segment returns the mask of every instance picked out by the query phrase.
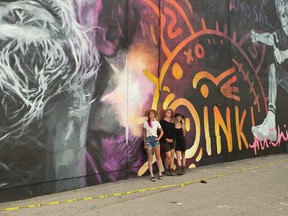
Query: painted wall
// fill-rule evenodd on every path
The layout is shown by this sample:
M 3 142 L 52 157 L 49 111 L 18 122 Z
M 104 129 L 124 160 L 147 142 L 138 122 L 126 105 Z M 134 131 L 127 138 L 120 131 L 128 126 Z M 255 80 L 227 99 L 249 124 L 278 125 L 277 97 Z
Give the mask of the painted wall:
M 60 191 L 145 175 L 148 169 L 146 153 L 143 148 L 141 133 L 145 110 L 153 108 L 162 113 L 168 107 L 184 114 L 187 133 L 187 167 L 194 168 L 203 165 L 284 152 L 288 136 L 286 115 L 288 82 L 287 78 L 288 48 L 288 0 L 201 0 L 108 0 L 56 0 L 0 1 L 0 141 L 0 200 L 4 201 Z

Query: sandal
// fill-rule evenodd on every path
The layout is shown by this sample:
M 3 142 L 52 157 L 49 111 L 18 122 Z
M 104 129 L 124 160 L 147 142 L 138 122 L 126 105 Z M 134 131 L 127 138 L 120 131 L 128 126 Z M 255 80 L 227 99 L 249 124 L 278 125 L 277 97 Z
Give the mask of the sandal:
M 158 180 L 162 180 L 162 175 L 159 175 L 158 178 Z
M 154 182 L 156 181 L 155 177 L 151 177 L 150 179 L 153 183 Z

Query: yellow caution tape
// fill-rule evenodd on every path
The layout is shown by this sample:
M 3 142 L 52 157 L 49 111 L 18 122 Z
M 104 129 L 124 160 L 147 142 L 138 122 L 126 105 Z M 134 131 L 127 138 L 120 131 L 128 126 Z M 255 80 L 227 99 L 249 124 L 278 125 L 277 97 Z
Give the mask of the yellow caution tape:
M 198 183 L 204 180 L 206 181 L 209 180 L 215 179 L 220 177 L 224 177 L 249 171 L 257 169 L 271 166 L 286 162 L 288 162 L 288 159 L 284 159 L 282 160 L 265 164 L 258 166 L 250 168 L 244 168 L 238 169 L 235 171 L 223 174 L 218 174 L 210 177 L 194 180 L 181 183 L 177 184 L 173 184 L 160 186 L 149 188 L 135 190 L 131 191 L 116 193 L 104 195 L 94 196 L 82 198 L 69 199 L 67 200 L 50 202 L 46 203 L 38 204 L 33 204 L 24 206 L 14 207 L 4 208 L 0 209 L 0 213 L 2 211 L 13 211 L 23 209 L 34 208 L 44 206 L 53 205 L 57 205 L 65 203 L 69 203 L 81 201 L 85 201 L 90 200 L 103 198 L 114 197 L 123 195 L 127 195 L 144 192 L 170 188 L 177 187 L 184 187 L 191 184 Z

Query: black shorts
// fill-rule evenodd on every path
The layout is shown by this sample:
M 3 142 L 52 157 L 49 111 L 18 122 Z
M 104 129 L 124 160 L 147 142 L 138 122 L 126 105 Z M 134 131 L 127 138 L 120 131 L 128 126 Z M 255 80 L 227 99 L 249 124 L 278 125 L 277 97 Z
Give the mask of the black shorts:
M 168 143 L 164 141 L 163 143 L 163 141 L 161 142 L 160 143 L 161 148 L 165 153 L 171 151 L 173 149 L 175 149 L 175 142 L 169 143 Z
M 180 144 L 176 144 L 176 146 L 175 150 L 178 151 L 185 152 L 186 150 L 186 143 L 182 143 Z
M 178 151 L 185 152 L 186 150 L 186 140 L 184 136 L 180 136 L 176 138 L 176 145 L 175 150 Z

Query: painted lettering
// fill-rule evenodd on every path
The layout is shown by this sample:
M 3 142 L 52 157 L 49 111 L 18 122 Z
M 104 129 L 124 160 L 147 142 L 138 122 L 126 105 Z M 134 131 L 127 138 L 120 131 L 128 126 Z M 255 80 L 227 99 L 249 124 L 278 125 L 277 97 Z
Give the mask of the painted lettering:
M 278 125 L 277 130 L 277 140 L 278 141 L 274 142 L 267 137 L 267 138 L 263 140 L 263 141 L 259 139 L 255 139 L 253 143 L 254 144 L 249 144 L 249 147 L 254 150 L 254 154 L 257 155 L 259 150 L 265 150 L 266 148 L 275 147 L 280 147 L 282 141 L 287 141 L 288 139 L 288 132 L 286 128 L 286 125 L 284 125 L 285 130 L 286 130 L 285 132 L 281 131 L 280 127 Z M 276 130 L 276 128 L 274 128 L 269 131 L 271 132 L 274 130 Z

